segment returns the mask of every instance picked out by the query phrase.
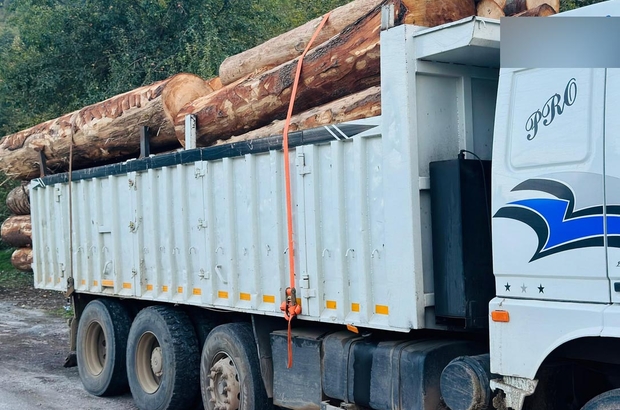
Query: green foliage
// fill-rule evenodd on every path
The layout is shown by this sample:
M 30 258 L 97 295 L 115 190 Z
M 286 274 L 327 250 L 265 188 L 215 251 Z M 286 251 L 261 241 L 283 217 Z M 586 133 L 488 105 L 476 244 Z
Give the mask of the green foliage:
M 598 3 L 605 0 L 560 0 L 560 11 L 566 11 L 582 7 L 593 4 Z
M 11 287 L 25 285 L 32 283 L 32 277 L 28 278 L 28 275 L 23 275 L 12 266 L 10 260 L 13 251 L 10 249 L 2 249 L 0 252 L 0 286 L 5 287 Z

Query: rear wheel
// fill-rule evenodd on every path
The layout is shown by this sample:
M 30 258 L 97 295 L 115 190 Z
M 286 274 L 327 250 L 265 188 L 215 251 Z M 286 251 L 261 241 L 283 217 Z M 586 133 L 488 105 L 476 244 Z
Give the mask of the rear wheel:
M 108 396 L 122 393 L 127 390 L 126 360 L 125 356 L 128 336 L 131 323 L 131 319 L 128 312 L 120 302 L 115 300 L 99 299 L 89 302 L 81 315 L 78 327 L 76 352 L 79 375 L 86 391 L 96 396 Z
M 258 410 L 270 408 L 270 404 L 262 381 L 258 356 L 251 325 L 247 323 L 230 323 L 217 327 L 209 333 L 202 353 L 200 374 L 201 380 L 201 391 L 205 410 Z
M 162 306 L 151 306 L 140 311 L 133 322 L 129 335 L 127 350 L 127 369 L 129 384 L 135 404 L 142 410 L 189 409 L 197 398 L 199 389 L 199 354 L 196 336 L 190 320 L 184 312 Z
M 620 389 L 614 389 L 601 394 L 588 401 L 584 407 L 582 407 L 582 410 L 616 410 L 620 408 Z

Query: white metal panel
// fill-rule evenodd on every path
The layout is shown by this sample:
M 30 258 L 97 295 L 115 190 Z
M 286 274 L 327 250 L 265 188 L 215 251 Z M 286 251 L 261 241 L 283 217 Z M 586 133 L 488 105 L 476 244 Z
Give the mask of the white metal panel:
M 494 268 L 497 296 L 574 301 L 609 302 L 609 288 L 603 234 L 603 157 L 604 69 L 532 69 L 532 70 L 503 70 L 497 99 L 503 103 L 497 107 L 494 148 L 493 177 L 493 236 Z M 568 102 L 566 92 L 574 82 L 576 94 Z M 539 120 L 537 130 L 533 120 Z
M 607 70 L 605 102 L 605 203 L 606 207 L 605 212 L 607 240 L 607 266 L 611 292 L 611 302 L 616 303 L 620 302 L 620 255 L 620 164 L 618 160 L 620 153 L 620 68 L 611 68 Z

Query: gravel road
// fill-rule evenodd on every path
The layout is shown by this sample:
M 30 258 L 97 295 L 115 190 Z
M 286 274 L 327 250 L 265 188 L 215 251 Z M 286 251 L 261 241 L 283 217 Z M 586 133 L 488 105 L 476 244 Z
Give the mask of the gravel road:
M 62 299 L 57 295 L 44 295 L 34 290 L 30 292 L 22 292 L 17 296 L 6 291 L 0 293 L 0 410 L 57 410 L 70 408 L 85 410 L 126 410 L 137 409 L 133 404 L 130 394 L 113 398 L 98 398 L 85 392 L 80 382 L 77 367 L 64 368 L 63 364 L 68 350 L 68 327 L 65 319 L 51 313 L 51 306 L 62 307 Z M 52 299 L 43 307 L 36 301 L 48 297 Z

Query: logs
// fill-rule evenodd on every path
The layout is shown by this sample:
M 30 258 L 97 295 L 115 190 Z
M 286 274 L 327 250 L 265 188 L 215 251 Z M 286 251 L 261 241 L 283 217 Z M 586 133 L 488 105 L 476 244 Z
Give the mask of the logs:
M 28 247 L 16 249 L 13 253 L 11 257 L 11 262 L 13 266 L 17 269 L 21 271 L 27 272 L 32 270 L 33 257 L 32 248 Z
M 521 17 L 544 17 L 556 14 L 556 12 L 550 5 L 545 3 L 535 8 L 517 14 L 514 16 Z
M 230 84 L 265 67 L 272 68 L 300 56 L 323 18 L 319 17 L 277 37 L 271 39 L 253 48 L 236 55 L 226 58 L 219 68 L 219 76 L 224 85 Z M 314 42 L 314 48 L 338 34 L 346 27 L 364 16 L 379 5 L 383 0 L 356 0 L 333 10 L 327 22 L 318 35 Z
M 473 0 L 401 0 L 408 12 L 404 22 L 407 24 L 413 24 L 426 27 L 432 27 L 446 23 L 459 20 L 466 17 L 474 15 L 476 11 Z
M 1 240 L 14 247 L 19 247 L 30 246 L 32 243 L 32 232 L 31 219 L 30 215 L 19 215 L 17 216 L 11 216 L 5 220 L 1 227 Z
M 6 206 L 13 214 L 18 215 L 30 215 L 30 204 L 28 186 L 23 184 L 12 189 L 8 194 L 6 200 Z
M 296 115 L 291 118 L 290 132 L 304 130 L 326 125 L 340 123 L 380 115 L 381 113 L 381 100 L 380 87 L 371 87 L 371 88 L 312 109 Z M 260 138 L 283 134 L 285 120 L 280 120 L 266 126 L 232 138 L 218 141 L 217 145 Z
M 224 87 L 185 106 L 176 117 L 175 126 L 179 141 L 184 141 L 184 118 L 186 114 L 194 114 L 197 118 L 197 146 L 208 146 L 220 139 L 226 139 L 266 125 L 274 120 L 283 118 L 288 106 L 297 63 L 295 59 L 255 77 L 240 81 Z M 379 84 L 379 48 L 380 8 L 378 7 L 357 23 L 349 26 L 341 33 L 322 45 L 309 52 L 304 60 L 303 70 L 297 93 L 296 112 L 301 112 L 326 102 Z
M 493 0 L 481 0 L 477 5 L 476 10 L 476 14 L 481 17 L 496 19 L 500 19 L 500 18 L 505 16 L 504 12 L 501 6 Z
M 556 13 L 559 12 L 559 0 L 507 0 L 504 9 L 505 15 L 509 16 L 521 13 L 538 7 L 545 3 L 552 7 Z
M 199 77 L 189 74 L 179 74 L 169 79 L 136 89 L 55 119 L 5 137 L 0 143 L 0 169 L 10 178 L 27 180 L 39 176 L 40 150 L 43 154 L 48 168 L 55 172 L 68 170 L 71 141 L 73 139 L 73 169 L 111 162 L 117 162 L 134 156 L 139 152 L 140 142 L 139 126 L 148 126 L 150 130 L 152 151 L 164 150 L 179 146 L 171 120 L 176 116 L 178 109 L 196 97 L 213 91 L 212 87 Z

